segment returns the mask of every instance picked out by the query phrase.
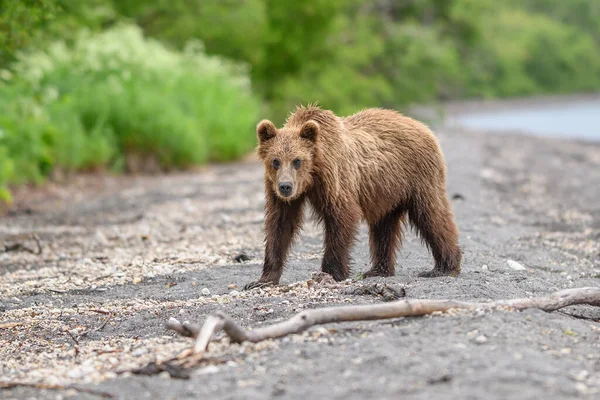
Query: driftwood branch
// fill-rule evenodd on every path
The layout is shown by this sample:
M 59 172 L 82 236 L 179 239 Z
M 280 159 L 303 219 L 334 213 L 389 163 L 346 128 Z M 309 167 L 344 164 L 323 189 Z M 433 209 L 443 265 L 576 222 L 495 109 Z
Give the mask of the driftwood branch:
M 360 321 L 422 316 L 431 314 L 435 312 L 446 312 L 451 309 L 504 309 L 521 310 L 533 308 L 549 312 L 568 306 L 584 304 L 600 307 L 600 288 L 593 287 L 569 289 L 556 292 L 546 297 L 501 300 L 483 303 L 479 302 L 467 302 L 448 300 L 434 300 L 422 299 L 402 300 L 383 304 L 333 307 L 303 311 L 288 320 L 272 325 L 252 330 L 246 330 L 239 325 L 230 317 L 220 312 L 215 313 L 209 316 L 201 327 L 188 323 L 182 323 L 172 318 L 168 323 L 166 327 L 185 336 L 196 338 L 193 353 L 197 354 L 205 351 L 214 333 L 221 329 L 228 335 L 232 343 L 240 343 L 244 341 L 257 342 L 302 332 L 311 327 L 317 325 L 337 322 Z

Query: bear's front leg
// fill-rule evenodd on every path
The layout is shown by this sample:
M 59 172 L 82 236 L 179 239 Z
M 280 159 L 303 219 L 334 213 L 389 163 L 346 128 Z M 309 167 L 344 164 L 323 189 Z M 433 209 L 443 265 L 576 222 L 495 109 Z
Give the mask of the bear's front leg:
M 268 190 L 265 207 L 265 231 L 266 235 L 265 242 L 265 256 L 262 275 L 258 281 L 252 282 L 244 286 L 244 290 L 249 290 L 258 287 L 262 287 L 268 285 L 277 285 L 280 280 L 289 251 L 295 236 L 301 227 L 302 221 L 302 212 L 304 200 L 301 198 L 288 203 L 277 198 L 275 194 Z
M 349 267 L 350 257 L 350 252 L 355 239 L 360 216 L 359 211 L 355 211 L 351 206 L 343 209 L 336 209 L 323 217 L 325 228 L 325 248 L 322 263 L 322 272 L 328 273 L 337 281 L 341 281 L 347 279 L 350 273 Z

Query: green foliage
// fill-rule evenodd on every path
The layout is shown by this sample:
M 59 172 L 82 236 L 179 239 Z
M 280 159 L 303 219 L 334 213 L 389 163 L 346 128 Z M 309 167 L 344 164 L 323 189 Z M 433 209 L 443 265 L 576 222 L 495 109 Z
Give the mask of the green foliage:
M 262 42 L 266 35 L 266 4 L 264 0 L 194 0 L 190 1 L 156 0 L 150 2 L 145 0 L 109 0 L 108 3 L 120 14 L 135 21 L 143 30 L 146 35 L 159 38 L 163 41 L 179 48 L 183 48 L 186 42 L 191 38 L 200 38 L 205 45 L 207 52 L 222 55 L 228 58 L 249 63 L 254 66 L 261 62 L 263 53 L 262 48 Z
M 164 168 L 181 168 L 192 164 L 237 159 L 254 145 L 253 128 L 259 117 L 269 117 L 279 124 L 298 103 L 316 102 L 343 115 L 364 107 L 377 106 L 401 108 L 409 104 L 468 97 L 493 97 L 600 90 L 600 2 L 593 0 L 417 0 L 401 1 L 379 0 L 84 0 L 0 0 L 0 83 L 0 160 L 0 196 L 6 197 L 6 182 L 39 182 L 56 169 L 122 168 L 128 153 L 156 158 Z M 260 111 L 259 98 L 269 107 Z M 124 21 L 140 28 L 123 28 Z
M 539 15 L 543 15 L 577 29 L 590 35 L 598 42 L 600 42 L 600 2 L 593 0 L 509 0 L 509 6 L 525 10 L 529 13 L 533 13 Z
M 520 10 L 496 10 L 483 18 L 486 28 L 482 33 L 483 37 L 479 45 L 473 48 L 466 62 L 468 83 L 465 94 L 469 96 L 512 96 L 542 93 L 573 92 L 600 89 L 600 47 L 591 36 L 577 28 L 538 14 L 532 15 Z
M 104 0 L 87 0 L 83 2 L 79 0 L 0 0 L 0 68 L 10 62 L 14 61 L 16 52 L 21 49 L 31 47 L 41 48 L 53 40 L 59 38 L 68 40 L 73 38 L 77 31 L 82 28 L 98 30 L 104 25 L 116 20 L 117 16 L 114 12 L 111 4 Z
M 19 48 L 25 47 L 38 37 L 41 31 L 54 16 L 57 10 L 57 4 L 52 0 L 0 0 L 0 66 L 4 62 L 13 58 L 14 51 Z
M 60 41 L 51 44 L 46 51 L 38 50 L 20 54 L 11 72 L 4 70 L 4 83 L 0 84 L 0 149 L 7 149 L 9 160 L 0 165 L 0 186 L 8 183 L 40 182 L 55 169 L 78 170 L 123 165 L 123 157 L 130 153 L 154 157 L 165 168 L 182 168 L 210 160 L 225 161 L 240 157 L 254 145 L 254 125 L 258 116 L 260 103 L 250 90 L 250 81 L 243 67 L 215 57 L 206 56 L 200 43 L 190 42 L 182 53 L 168 49 L 158 42 L 145 39 L 137 27 L 120 25 L 99 34 L 81 33 L 71 47 Z

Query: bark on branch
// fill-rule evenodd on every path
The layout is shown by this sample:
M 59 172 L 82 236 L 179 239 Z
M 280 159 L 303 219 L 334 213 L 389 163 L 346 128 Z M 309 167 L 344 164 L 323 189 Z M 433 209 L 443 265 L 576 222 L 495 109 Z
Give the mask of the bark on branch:
M 257 343 L 264 340 L 282 337 L 290 334 L 299 333 L 313 326 L 317 325 L 337 322 L 362 321 L 422 316 L 431 314 L 435 312 L 446 312 L 451 309 L 506 309 L 521 310 L 533 308 L 549 312 L 569 306 L 583 304 L 600 307 L 600 288 L 594 287 L 569 289 L 556 292 L 546 297 L 501 300 L 483 303 L 479 302 L 466 302 L 450 300 L 407 299 L 383 304 L 333 307 L 303 311 L 288 320 L 272 325 L 252 330 L 246 330 L 236 323 L 232 318 L 221 312 L 217 312 L 209 316 L 201 327 L 187 323 L 182 324 L 174 318 L 170 320 L 166 327 L 185 336 L 196 338 L 193 353 L 205 352 L 214 333 L 221 329 L 229 336 L 231 342 L 238 343 L 245 341 Z

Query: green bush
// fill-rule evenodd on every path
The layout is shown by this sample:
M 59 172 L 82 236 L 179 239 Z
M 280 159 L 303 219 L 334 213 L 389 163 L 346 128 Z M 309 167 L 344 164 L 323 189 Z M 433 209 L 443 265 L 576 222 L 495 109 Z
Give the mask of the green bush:
M 484 17 L 482 39 L 479 44 L 472 49 L 466 62 L 467 68 L 465 72 L 467 83 L 465 92 L 467 96 L 518 96 L 542 93 L 557 93 L 587 91 L 600 89 L 600 47 L 590 35 L 574 27 L 540 14 L 529 14 L 521 10 L 506 10 L 500 9 Z
M 174 51 L 155 41 L 145 39 L 136 26 L 120 25 L 99 34 L 82 32 L 71 47 L 62 42 L 55 42 L 46 49 L 20 54 L 10 71 L 4 70 L 0 76 L 0 151 L 8 154 L 0 164 L 0 185 L 5 191 L 7 183 L 40 182 L 55 169 L 72 170 L 122 166 L 124 158 L 129 153 L 155 157 L 164 168 L 181 168 L 210 161 L 228 161 L 239 157 L 254 146 L 254 125 L 259 116 L 260 102 L 252 93 L 247 72 L 242 66 L 205 54 L 200 43 L 190 42 L 183 52 Z

